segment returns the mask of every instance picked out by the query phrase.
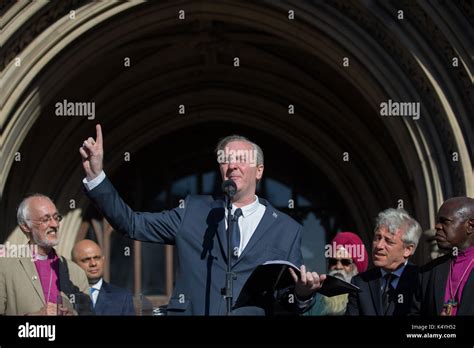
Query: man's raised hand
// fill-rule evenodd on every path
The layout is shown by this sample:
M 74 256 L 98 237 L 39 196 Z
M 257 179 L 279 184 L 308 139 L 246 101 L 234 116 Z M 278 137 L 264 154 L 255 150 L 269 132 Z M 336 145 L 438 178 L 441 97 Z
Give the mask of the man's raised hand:
M 79 149 L 82 158 L 82 162 L 86 175 L 86 179 L 89 181 L 95 178 L 102 172 L 103 168 L 103 143 L 102 132 L 100 124 L 96 124 L 96 138 L 95 140 L 91 137 L 85 140 L 83 144 Z

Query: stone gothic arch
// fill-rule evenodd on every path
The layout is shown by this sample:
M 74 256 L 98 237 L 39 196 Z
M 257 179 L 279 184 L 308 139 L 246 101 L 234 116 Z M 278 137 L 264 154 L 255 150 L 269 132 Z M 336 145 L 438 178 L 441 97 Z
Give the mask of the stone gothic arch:
M 39 190 L 54 197 L 65 210 L 72 198 L 76 206 L 65 219 L 71 235 L 60 245 L 64 252 L 69 252 L 81 223 L 83 210 L 88 204 L 78 185 L 82 174 L 76 150 L 86 134 L 91 134 L 93 123 L 83 120 L 54 120 L 54 103 L 62 99 L 93 100 L 98 108 L 99 120 L 107 130 L 107 148 L 117 150 L 109 154 L 106 165 L 112 172 L 120 166 L 124 141 L 129 151 L 136 151 L 161 136 L 191 125 L 229 121 L 252 126 L 271 134 L 298 151 L 329 178 L 345 201 L 359 230 L 365 231 L 364 240 L 369 242 L 375 213 L 402 200 L 405 206 L 421 223 L 424 229 L 433 228 L 435 211 L 446 198 L 459 195 L 474 196 L 473 160 L 474 128 L 473 58 L 472 29 L 473 7 L 469 2 L 399 2 L 291 1 L 283 2 L 261 1 L 256 4 L 234 0 L 215 2 L 210 1 L 118 2 L 63 1 L 59 2 L 5 2 L 1 8 L 5 21 L 1 60 L 2 91 L 0 183 L 3 241 L 13 232 L 15 206 L 26 192 Z M 380 117 L 379 104 L 387 99 L 420 102 L 422 117 L 418 120 Z M 186 118 L 176 118 L 176 106 L 182 103 L 189 105 Z M 231 70 L 232 58 L 240 56 L 241 66 L 238 74 Z M 287 111 L 288 104 L 295 104 L 296 114 L 290 118 Z M 179 9 L 185 9 L 186 20 L 178 21 Z M 343 152 L 350 153 L 350 162 L 341 161 Z M 124 57 L 130 57 L 131 67 L 124 69 Z M 295 20 L 288 20 L 288 10 L 295 10 Z M 21 153 L 22 162 L 15 162 L 16 153 Z M 343 58 L 349 58 L 349 66 L 343 66 Z M 427 259 L 426 251 L 420 258 Z

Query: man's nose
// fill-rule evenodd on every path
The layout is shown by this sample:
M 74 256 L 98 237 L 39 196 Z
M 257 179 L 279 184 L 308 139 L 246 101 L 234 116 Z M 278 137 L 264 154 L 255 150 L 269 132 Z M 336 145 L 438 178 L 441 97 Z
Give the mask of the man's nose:
M 237 168 L 237 161 L 233 159 L 233 161 L 232 159 L 229 163 L 229 169 L 232 170 Z
M 342 270 L 343 268 L 343 266 L 340 260 L 337 260 L 337 262 L 335 266 L 335 269 L 338 270 Z
M 385 245 L 384 241 L 382 240 L 384 239 L 380 239 L 380 240 L 374 242 L 374 246 L 376 250 L 381 249 L 383 249 Z
M 442 230 L 442 227 L 441 222 L 440 224 L 439 222 L 435 224 L 435 229 L 436 231 L 441 230 Z
M 58 222 L 55 218 L 51 218 L 49 221 L 49 227 L 58 228 L 59 226 L 59 220 Z

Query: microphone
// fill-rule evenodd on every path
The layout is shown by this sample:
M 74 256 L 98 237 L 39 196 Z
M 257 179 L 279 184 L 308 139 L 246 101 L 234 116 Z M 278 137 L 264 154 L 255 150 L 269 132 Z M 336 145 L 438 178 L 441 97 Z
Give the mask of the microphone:
M 234 221 L 233 217 L 231 213 L 232 207 L 232 199 L 235 195 L 237 190 L 237 185 L 233 180 L 229 179 L 222 182 L 222 189 L 225 195 L 225 204 L 228 212 L 227 217 L 227 226 L 226 230 L 227 240 L 227 269 L 225 283 L 225 287 L 221 289 L 221 293 L 225 296 L 227 311 L 227 315 L 231 315 L 232 311 L 233 287 L 233 281 L 237 278 L 236 274 L 232 272 L 231 264 L 232 264 L 231 256 L 232 254 L 232 247 L 231 240 L 233 240 L 232 232 L 238 231 L 238 224 L 237 226 L 237 231 L 234 226 Z
M 237 187 L 234 181 L 230 179 L 227 180 L 222 183 L 222 189 L 225 195 L 230 199 L 231 199 L 235 196 L 237 189 Z

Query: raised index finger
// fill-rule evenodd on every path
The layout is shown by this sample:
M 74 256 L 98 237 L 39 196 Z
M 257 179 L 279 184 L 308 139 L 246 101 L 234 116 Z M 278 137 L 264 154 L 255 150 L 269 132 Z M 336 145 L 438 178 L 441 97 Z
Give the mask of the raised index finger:
M 101 146 L 103 145 L 103 141 L 102 132 L 100 124 L 97 124 L 96 127 L 96 143 L 97 143 Z

